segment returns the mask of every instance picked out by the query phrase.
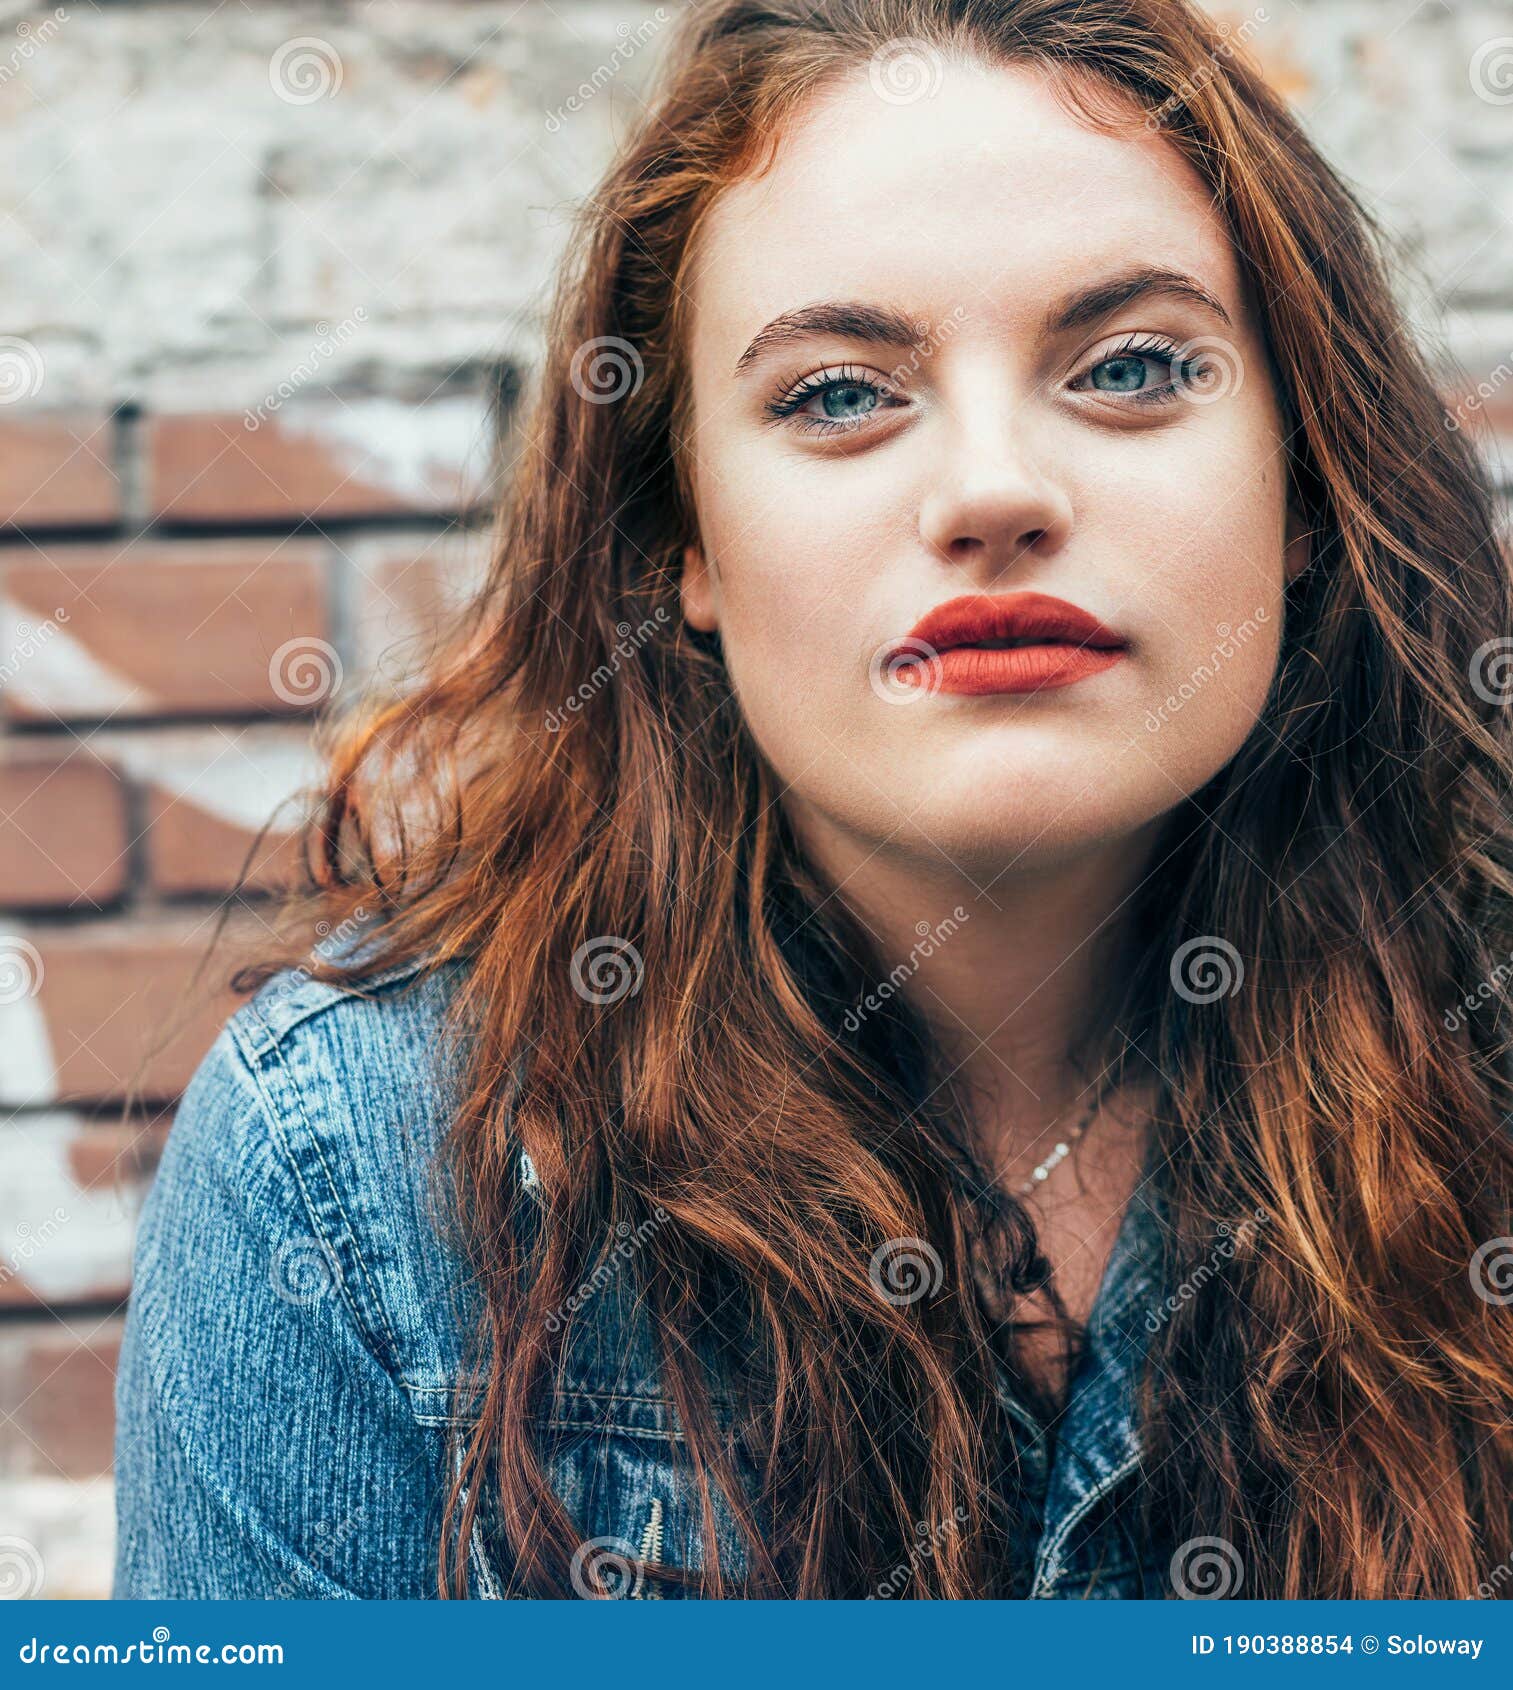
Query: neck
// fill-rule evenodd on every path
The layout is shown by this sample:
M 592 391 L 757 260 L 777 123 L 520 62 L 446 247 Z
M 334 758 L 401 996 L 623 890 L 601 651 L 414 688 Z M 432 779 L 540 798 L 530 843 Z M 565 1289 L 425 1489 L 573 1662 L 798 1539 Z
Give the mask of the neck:
M 1133 896 L 1149 869 L 1158 831 L 1154 822 L 1134 835 L 1095 843 L 1073 857 L 975 880 L 944 859 L 901 858 L 799 814 L 794 823 L 811 861 L 873 938 L 887 991 L 900 990 L 924 1018 L 945 1057 L 946 1069 L 990 1167 L 1030 1170 L 1055 1126 L 1071 1127 L 1101 1088 L 1103 1075 L 1082 1061 L 1110 1034 L 1110 984 L 1126 977 Z

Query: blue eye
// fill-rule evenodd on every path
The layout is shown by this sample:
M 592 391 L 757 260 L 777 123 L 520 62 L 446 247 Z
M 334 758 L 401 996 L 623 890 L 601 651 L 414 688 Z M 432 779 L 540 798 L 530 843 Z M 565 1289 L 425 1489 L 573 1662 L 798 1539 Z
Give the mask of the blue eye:
M 1112 395 L 1122 395 L 1143 404 L 1168 402 L 1177 396 L 1180 386 L 1196 372 L 1196 363 L 1181 363 L 1179 348 L 1166 341 L 1131 341 L 1096 362 L 1073 385 Z
M 818 372 L 798 385 L 785 396 L 767 403 L 764 413 L 773 421 L 789 421 L 804 431 L 834 434 L 864 426 L 869 415 L 896 397 L 882 380 L 868 377 L 848 367 L 837 370 Z
M 1091 372 L 1094 387 L 1102 391 L 1117 392 L 1137 391 L 1146 385 L 1148 360 L 1141 357 L 1123 356 L 1104 360 L 1094 366 Z
M 825 415 L 833 420 L 848 421 L 875 408 L 878 402 L 878 391 L 865 384 L 849 383 L 842 386 L 829 387 L 821 392 L 821 404 Z

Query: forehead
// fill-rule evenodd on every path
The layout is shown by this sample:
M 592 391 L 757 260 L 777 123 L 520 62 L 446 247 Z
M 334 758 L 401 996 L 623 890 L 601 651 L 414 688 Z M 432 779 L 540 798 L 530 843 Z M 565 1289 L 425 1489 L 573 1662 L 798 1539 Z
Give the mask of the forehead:
M 902 103 L 882 97 L 864 66 L 820 92 L 791 122 L 766 175 L 734 183 L 716 199 L 703 226 L 689 286 L 695 344 L 719 352 L 780 312 L 815 299 L 888 296 L 940 322 L 960 306 L 971 319 L 1013 327 L 1038 319 L 1048 300 L 1101 270 L 1133 261 L 1189 270 L 1236 307 L 1237 265 L 1207 188 L 1185 157 L 1138 118 L 1118 133 L 1101 132 L 1067 112 L 1043 68 L 949 60 L 932 92 Z

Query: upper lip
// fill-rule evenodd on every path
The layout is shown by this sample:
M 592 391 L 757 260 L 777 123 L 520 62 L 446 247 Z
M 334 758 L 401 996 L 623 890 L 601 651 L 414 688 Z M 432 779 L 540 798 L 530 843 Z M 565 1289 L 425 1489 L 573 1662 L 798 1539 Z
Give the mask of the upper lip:
M 1088 612 L 1061 599 L 1038 592 L 1026 591 L 1003 595 L 971 594 L 951 599 L 929 610 L 910 631 L 906 641 L 924 643 L 936 651 L 993 641 L 1038 639 L 1099 648 L 1123 648 L 1128 642 Z

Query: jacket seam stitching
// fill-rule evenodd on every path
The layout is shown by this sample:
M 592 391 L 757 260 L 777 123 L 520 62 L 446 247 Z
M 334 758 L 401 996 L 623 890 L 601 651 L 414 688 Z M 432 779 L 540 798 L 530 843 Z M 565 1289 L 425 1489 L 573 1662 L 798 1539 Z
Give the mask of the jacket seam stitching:
M 1039 1595 L 1044 1585 L 1047 1589 L 1055 1580 L 1042 1578 L 1042 1569 L 1054 1566 L 1071 1532 L 1088 1514 L 1095 1505 L 1110 1493 L 1114 1486 L 1140 1466 L 1141 1457 L 1138 1451 L 1126 1457 L 1099 1485 L 1092 1489 L 1063 1521 L 1050 1541 L 1040 1553 L 1032 1583 L 1031 1596 Z
M 383 1338 L 376 1336 L 353 1296 L 344 1274 L 339 1276 L 342 1294 L 357 1328 L 374 1359 L 392 1379 L 396 1377 L 384 1355 L 398 1356 L 398 1347 L 392 1329 L 330 1167 L 310 1121 L 305 1095 L 281 1048 L 277 1038 L 251 1070 L 270 1127 L 301 1194 L 309 1220 L 327 1247 L 339 1256 L 334 1243 L 318 1215 L 311 1191 L 288 1141 L 283 1121 L 263 1082 L 262 1060 L 275 1061 L 289 1086 L 299 1109 L 301 1120 L 351 1244 L 351 1253 L 367 1287 Z M 255 1008 L 252 1013 L 261 1026 L 272 1032 Z

